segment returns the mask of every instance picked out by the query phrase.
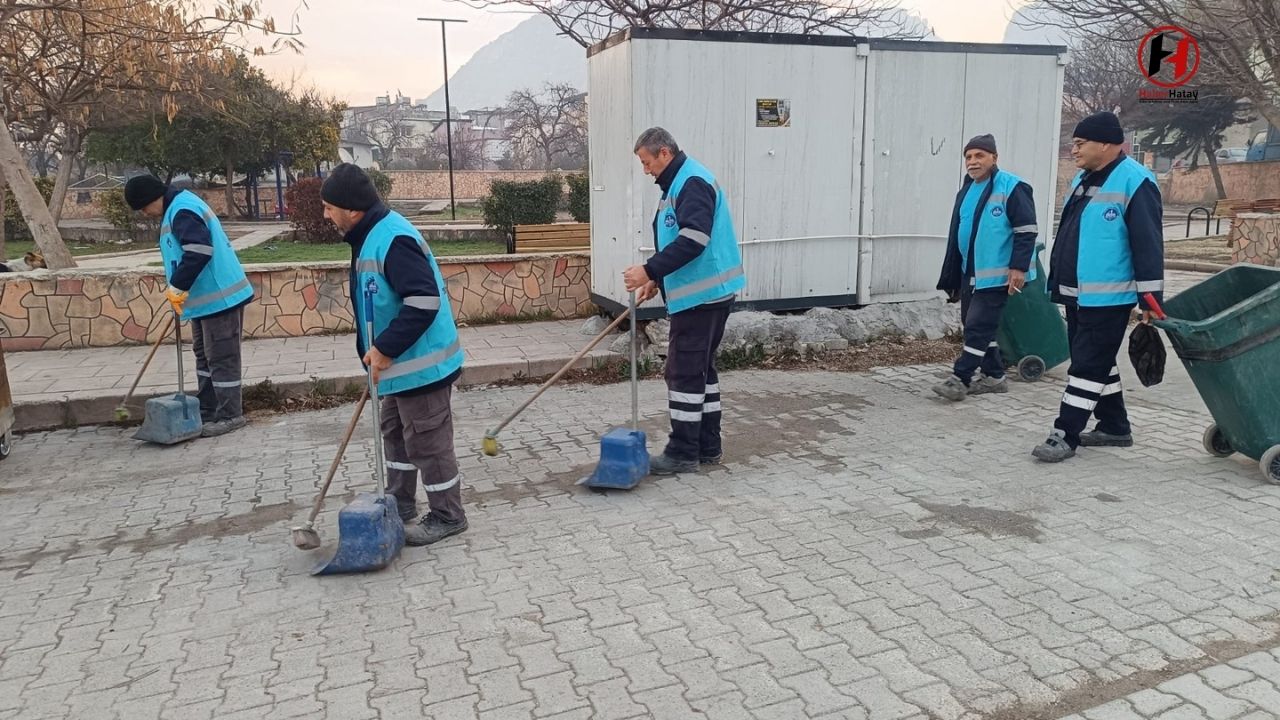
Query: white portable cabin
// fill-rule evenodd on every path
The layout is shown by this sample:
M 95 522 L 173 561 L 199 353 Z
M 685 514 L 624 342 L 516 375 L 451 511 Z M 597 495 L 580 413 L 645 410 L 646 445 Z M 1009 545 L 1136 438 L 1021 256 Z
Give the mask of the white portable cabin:
M 652 222 L 661 194 L 632 153 L 636 138 L 647 128 L 660 125 L 671 132 L 682 149 L 708 167 L 728 194 L 748 281 L 736 307 L 775 310 L 907 301 L 934 296 L 955 197 L 963 175 L 962 149 L 969 137 L 988 132 L 996 137 L 1001 165 L 1033 186 L 1042 241 L 1047 242 L 1053 216 L 1065 47 L 880 40 L 846 37 L 632 28 L 615 35 L 588 50 L 592 299 L 615 313 L 629 303 L 620 273 L 655 252 Z M 662 313 L 659 299 L 645 304 L 641 318 Z

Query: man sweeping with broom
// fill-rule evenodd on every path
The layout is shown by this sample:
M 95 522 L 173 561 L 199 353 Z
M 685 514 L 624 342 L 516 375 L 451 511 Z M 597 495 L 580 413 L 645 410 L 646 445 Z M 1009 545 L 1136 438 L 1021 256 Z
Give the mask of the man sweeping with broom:
M 667 381 L 672 432 L 664 452 L 650 460 L 650 471 L 657 476 L 696 472 L 701 464 L 719 463 L 722 457 L 720 388 L 715 360 L 736 293 L 745 288 L 745 275 L 725 193 L 707 169 L 681 151 L 672 135 L 663 128 L 650 128 L 639 137 L 634 150 L 646 173 L 654 178 L 664 193 L 654 223 L 657 253 L 645 263 L 624 270 L 625 289 L 637 292 L 637 303 L 653 298 L 661 289 L 670 315 L 670 336 L 665 375 Z
M 333 169 L 321 187 L 325 215 L 344 235 L 351 247 L 350 292 L 357 323 L 357 349 L 381 396 L 381 428 L 387 462 L 388 490 L 395 498 L 400 516 L 405 522 L 405 545 L 430 545 L 469 528 L 461 500 L 460 474 L 454 448 L 451 402 L 452 387 L 460 375 L 464 357 L 441 272 L 424 239 L 406 218 L 383 205 L 370 178 L 358 166 L 344 162 Z M 419 472 L 428 498 L 429 512 L 414 523 Z M 372 300 L 373 338 L 365 338 L 366 296 Z
M 215 437 L 241 428 L 248 424 L 242 413 L 242 382 L 241 351 L 244 308 L 254 296 L 254 291 L 216 215 L 204 201 L 193 192 L 169 187 L 156 176 L 144 175 L 129 179 L 124 190 L 125 199 L 131 208 L 153 218 L 162 218 L 160 245 L 168 287 L 165 296 L 181 319 L 190 321 L 194 352 L 197 362 L 198 398 L 202 423 L 201 437 Z

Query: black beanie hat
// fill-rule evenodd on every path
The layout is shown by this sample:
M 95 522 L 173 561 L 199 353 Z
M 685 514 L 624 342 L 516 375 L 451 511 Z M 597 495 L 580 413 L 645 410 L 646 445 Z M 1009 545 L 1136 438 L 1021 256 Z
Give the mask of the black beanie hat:
M 343 163 L 335 166 L 322 185 L 321 194 L 323 200 L 339 208 L 357 211 L 367 211 L 380 201 L 377 191 L 368 175 L 359 167 L 350 163 Z
M 165 195 L 168 189 L 165 183 L 153 175 L 140 175 L 127 180 L 124 191 L 126 202 L 135 211 L 139 211 Z
M 1124 132 L 1116 115 L 1106 111 L 1093 114 L 1086 117 L 1078 123 L 1073 132 L 1073 137 L 1102 143 L 1119 145 L 1124 143 L 1125 139 Z
M 997 153 L 996 142 L 994 136 L 990 134 L 984 134 L 973 137 L 965 146 L 962 152 L 965 153 L 972 149 L 981 149 L 996 156 Z

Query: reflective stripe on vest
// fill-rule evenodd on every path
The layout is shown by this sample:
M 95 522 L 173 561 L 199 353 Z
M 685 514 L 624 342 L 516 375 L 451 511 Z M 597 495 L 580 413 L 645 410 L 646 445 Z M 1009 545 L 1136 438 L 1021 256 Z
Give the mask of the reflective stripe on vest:
M 171 283 L 174 267 L 180 263 L 184 252 L 191 251 L 210 255 L 209 260 L 188 291 L 188 298 L 183 307 L 182 318 L 188 320 L 209 316 L 241 304 L 253 297 L 254 291 L 217 216 L 201 198 L 188 190 L 176 194 L 164 214 L 161 227 L 160 247 L 167 281 Z M 184 243 L 172 233 L 173 220 L 181 210 L 192 212 L 203 220 L 210 234 L 211 245 Z
M 684 162 L 659 206 L 655 223 L 657 249 L 661 251 L 682 235 L 704 246 L 704 250 L 690 262 L 664 278 L 663 283 L 668 312 L 673 314 L 696 307 L 702 304 L 727 298 L 744 289 L 746 285 L 737 238 L 724 191 L 708 170 L 687 155 Z M 680 231 L 675 212 L 676 201 L 686 182 L 693 177 L 702 178 L 716 191 L 716 204 L 710 237 L 694 231 Z
M 374 339 L 386 329 L 405 305 L 438 310 L 435 319 L 427 330 L 409 349 L 393 360 L 391 367 L 381 373 L 378 385 L 379 393 L 391 394 L 426 386 L 444 379 L 462 367 L 465 354 L 461 346 L 447 293 L 447 286 L 427 244 L 409 221 L 396 212 L 391 212 L 369 231 L 355 264 L 357 286 L 352 289 L 353 304 L 356 308 L 357 330 L 367 349 L 371 343 L 366 336 L 364 292 L 371 284 L 376 290 L 374 297 Z M 390 286 L 383 271 L 387 252 L 396 236 L 408 236 L 415 240 L 426 256 L 441 294 L 437 297 L 400 297 Z
M 1113 170 L 1101 186 L 1089 188 L 1084 194 L 1090 198 L 1081 213 L 1077 255 L 1077 287 L 1061 286 L 1058 293 L 1067 297 L 1076 297 L 1078 305 L 1094 307 L 1132 305 L 1138 301 L 1138 292 L 1149 292 L 1163 289 L 1163 281 L 1136 282 L 1134 272 L 1125 215 L 1129 202 L 1143 182 L 1154 177 L 1145 167 L 1126 156 Z M 1072 181 L 1073 193 L 1077 193 L 1084 173 L 1080 172 Z

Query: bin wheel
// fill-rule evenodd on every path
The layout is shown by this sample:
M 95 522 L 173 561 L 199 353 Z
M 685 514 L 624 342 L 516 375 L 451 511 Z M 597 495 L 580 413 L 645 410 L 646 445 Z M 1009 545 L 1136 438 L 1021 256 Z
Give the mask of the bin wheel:
M 1017 365 L 1017 372 L 1023 381 L 1032 382 L 1038 381 L 1042 377 L 1046 370 L 1045 363 L 1043 359 L 1038 356 L 1030 355 L 1021 359 Z
M 1272 447 L 1263 454 L 1259 462 L 1262 471 L 1265 477 L 1270 483 L 1280 485 L 1280 444 Z
M 9 456 L 12 446 L 12 432 L 5 432 L 0 438 L 0 460 L 3 460 Z
M 1210 454 L 1216 457 L 1227 457 L 1235 453 L 1234 449 L 1216 424 L 1211 424 L 1206 429 L 1203 436 L 1203 448 Z

